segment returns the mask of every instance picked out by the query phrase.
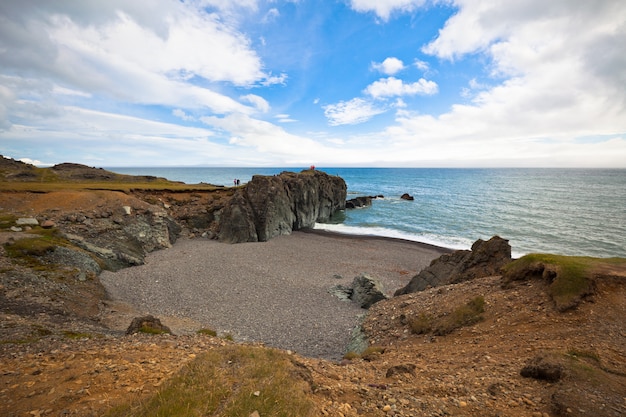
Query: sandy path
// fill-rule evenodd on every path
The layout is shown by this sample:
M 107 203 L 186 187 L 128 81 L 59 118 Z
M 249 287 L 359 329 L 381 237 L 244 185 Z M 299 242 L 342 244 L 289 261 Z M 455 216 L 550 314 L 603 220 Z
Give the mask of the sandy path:
M 365 312 L 352 303 L 341 301 L 327 292 L 329 288 L 338 284 L 349 285 L 355 276 L 364 272 L 382 279 L 387 293 L 391 294 L 442 253 L 441 249 L 407 241 L 339 235 L 320 232 L 296 232 L 291 235 L 278 237 L 263 243 L 227 244 L 204 240 L 180 240 L 172 248 L 149 254 L 144 265 L 115 272 L 103 272 L 101 280 L 114 300 L 126 302 L 142 312 L 160 316 L 191 320 L 199 326 L 213 328 L 221 334 L 230 333 L 237 341 L 261 341 L 271 346 L 292 350 L 308 356 L 337 359 L 342 356 L 358 317 Z M 176 323 L 171 324 L 164 320 L 177 332 Z

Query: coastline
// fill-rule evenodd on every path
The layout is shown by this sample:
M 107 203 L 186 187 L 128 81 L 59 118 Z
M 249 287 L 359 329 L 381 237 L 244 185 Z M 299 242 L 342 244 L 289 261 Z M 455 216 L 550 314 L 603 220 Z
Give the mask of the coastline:
M 352 330 L 366 311 L 349 302 L 341 301 L 327 291 L 335 285 L 350 285 L 355 276 L 364 273 L 380 278 L 388 295 L 407 283 L 414 275 L 447 250 L 418 242 L 383 237 L 347 235 L 323 231 L 305 230 L 274 238 L 267 242 L 231 244 L 199 239 L 181 239 L 171 248 L 151 253 L 143 265 L 112 272 L 104 272 L 100 278 L 113 301 L 127 303 L 140 312 L 171 318 L 174 333 L 185 333 L 207 326 L 223 334 L 230 334 L 238 341 L 262 342 L 270 346 L 295 351 L 307 356 L 336 360 L 341 358 L 350 340 Z M 197 328 L 176 327 L 178 323 L 193 323 Z
M 395 241 L 417 246 L 422 249 L 439 251 L 442 253 L 450 253 L 456 251 L 457 249 L 442 246 L 413 240 L 396 237 L 383 236 L 372 234 L 358 234 L 338 232 L 322 229 L 309 228 L 300 230 L 301 233 L 306 233 L 315 234 L 331 238 L 342 239 L 347 239 L 354 240 L 352 239 L 374 240 L 394 242 Z

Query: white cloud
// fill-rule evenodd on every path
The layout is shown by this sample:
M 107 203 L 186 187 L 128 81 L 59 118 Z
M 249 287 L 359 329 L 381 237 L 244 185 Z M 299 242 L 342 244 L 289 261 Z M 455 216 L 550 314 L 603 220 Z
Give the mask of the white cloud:
M 267 113 L 270 109 L 270 106 L 268 102 L 260 96 L 252 94 L 248 94 L 240 97 L 240 100 L 247 102 L 251 104 L 258 110 L 263 113 Z
M 325 116 L 326 116 L 331 126 L 345 125 L 362 123 L 368 120 L 374 116 L 385 112 L 385 110 L 374 106 L 373 103 L 360 98 L 355 98 L 349 101 L 342 101 L 336 104 L 323 106 Z
M 435 82 L 426 80 L 422 78 L 413 83 L 405 83 L 401 80 L 394 77 L 388 77 L 374 82 L 363 91 L 374 98 L 381 98 L 408 95 L 432 95 L 438 93 L 438 86 Z
M 262 19 L 262 23 L 267 23 L 271 22 L 275 20 L 280 16 L 280 11 L 276 8 L 271 8 L 265 15 Z
M 321 157 L 327 157 L 331 154 L 340 161 L 344 154 L 341 150 L 332 150 L 309 138 L 296 135 L 287 132 L 282 128 L 271 123 L 255 119 L 243 114 L 232 114 L 222 118 L 212 116 L 201 118 L 204 123 L 215 128 L 224 130 L 230 134 L 230 144 L 245 148 L 250 148 L 260 154 L 269 154 L 273 158 L 279 160 L 283 163 L 310 163 Z
M 3 2 L 0 15 L 0 57 L 3 74 L 27 74 L 34 79 L 47 80 L 47 94 L 104 97 L 136 104 L 152 104 L 188 108 L 206 108 L 218 113 L 253 111 L 231 98 L 211 88 L 209 83 L 224 82 L 239 86 L 266 85 L 285 82 L 286 75 L 273 76 L 262 71 L 262 63 L 246 37 L 214 15 L 199 10 L 196 3 L 139 0 L 130 2 L 115 1 L 108 2 L 45 2 L 33 3 Z M 27 77 L 21 82 L 14 82 L 11 93 L 17 97 L 33 97 Z M 195 80 L 206 80 L 202 84 Z
M 393 57 L 388 57 L 381 63 L 372 63 L 372 68 L 383 73 L 387 75 L 393 75 L 405 68 L 402 61 L 397 58 Z
M 275 117 L 279 123 L 290 123 L 295 122 L 298 120 L 291 118 L 289 114 L 276 114 Z
M 547 3 L 537 0 L 529 0 L 512 3 L 493 0 L 459 0 L 452 3 L 460 9 L 446 23 L 436 39 L 423 48 L 423 52 L 460 63 L 468 54 L 480 54 L 488 59 L 491 78 L 488 82 L 472 80 L 462 92 L 471 102 L 453 105 L 450 111 L 439 115 L 417 114 L 405 108 L 397 110 L 396 125 L 391 126 L 382 133 L 399 153 L 386 156 L 393 159 L 412 149 L 419 149 L 424 160 L 448 160 L 451 165 L 590 166 L 623 166 L 626 155 L 626 96 L 621 86 L 626 85 L 626 55 L 617 53 L 626 42 L 626 9 L 617 2 L 606 0 L 594 3 L 557 0 Z M 371 84 L 365 91 L 375 97 L 398 95 L 406 90 L 403 82 L 392 78 Z M 597 137 L 593 143 L 582 143 L 576 138 Z
M 174 116 L 186 121 L 191 121 L 196 119 L 193 116 L 189 115 L 184 111 L 181 109 L 175 109 L 171 112 Z
M 430 65 L 426 62 L 418 59 L 415 59 L 414 64 L 416 68 L 423 71 L 427 71 L 430 69 Z
M 358 12 L 373 12 L 384 21 L 388 20 L 392 12 L 396 10 L 405 12 L 413 10 L 425 3 L 425 0 L 351 0 L 351 7 Z
M 40 165 L 42 164 L 41 161 L 28 158 L 22 158 L 18 161 L 28 164 L 33 165 Z

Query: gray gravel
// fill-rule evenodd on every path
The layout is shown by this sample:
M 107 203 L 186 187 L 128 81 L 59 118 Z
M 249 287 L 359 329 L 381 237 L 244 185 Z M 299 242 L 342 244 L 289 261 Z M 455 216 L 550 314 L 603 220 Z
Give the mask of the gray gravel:
M 441 249 L 407 241 L 331 234 L 323 232 L 296 232 L 291 235 L 278 237 L 263 243 L 226 244 L 202 239 L 180 240 L 171 248 L 152 253 L 147 257 L 145 265 L 129 268 L 116 272 L 103 272 L 100 278 L 113 300 L 127 302 L 141 311 L 155 315 L 188 318 L 221 334 L 231 334 L 236 341 L 253 341 L 315 357 L 337 360 L 344 354 L 353 328 L 365 311 L 350 302 L 341 301 L 327 292 L 329 288 L 338 284 L 349 285 L 357 274 L 367 273 L 381 279 L 388 294 L 405 285 L 411 277 L 442 253 Z

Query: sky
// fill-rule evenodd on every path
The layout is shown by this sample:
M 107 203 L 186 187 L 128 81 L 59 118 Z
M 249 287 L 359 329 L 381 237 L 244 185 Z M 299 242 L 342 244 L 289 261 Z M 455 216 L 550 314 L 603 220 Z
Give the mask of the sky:
M 70 161 L 100 167 L 197 166 L 489 167 L 626 167 L 626 2 L 620 0 L 239 0 L 1 0 L 0 5 L 0 152 L 3 156 L 44 166 Z

